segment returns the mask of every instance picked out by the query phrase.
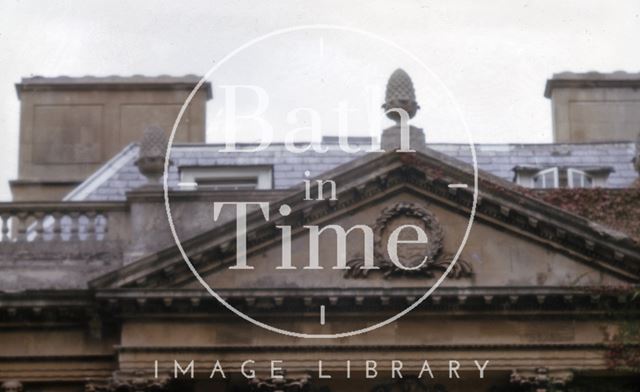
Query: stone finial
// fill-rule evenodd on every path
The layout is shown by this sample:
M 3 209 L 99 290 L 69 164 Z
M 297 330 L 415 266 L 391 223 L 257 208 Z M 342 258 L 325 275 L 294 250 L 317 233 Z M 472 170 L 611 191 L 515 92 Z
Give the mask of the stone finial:
M 16 380 L 10 380 L 2 383 L 0 387 L 0 391 L 3 392 L 21 392 L 23 391 L 23 387 L 22 383 Z
M 398 69 L 393 72 L 388 81 L 386 91 L 385 102 L 382 106 L 389 118 L 396 122 L 396 125 L 383 130 L 381 140 L 381 148 L 386 151 L 400 150 L 401 151 L 415 151 L 423 149 L 425 145 L 425 137 L 422 129 L 407 124 L 408 120 L 414 117 L 418 109 L 420 108 L 417 102 L 414 88 L 411 79 L 407 73 L 402 69 Z M 403 111 L 407 113 L 407 118 L 400 115 L 399 111 Z
M 144 131 L 140 146 L 140 156 L 147 158 L 163 158 L 166 152 L 167 143 L 168 143 L 164 130 L 156 126 L 150 126 L 144 130 Z
M 414 88 L 412 80 L 406 72 L 399 68 L 394 71 L 390 77 L 387 83 L 385 98 L 385 102 L 382 106 L 389 118 L 397 122 L 401 120 L 400 116 L 396 111 L 392 111 L 392 109 L 402 109 L 408 114 L 409 118 L 413 118 L 420 107 L 417 102 Z
M 155 126 L 152 126 L 145 129 L 140 145 L 139 156 L 135 163 L 141 173 L 146 176 L 148 180 L 148 184 L 157 184 L 164 171 L 164 162 L 168 141 L 163 129 Z

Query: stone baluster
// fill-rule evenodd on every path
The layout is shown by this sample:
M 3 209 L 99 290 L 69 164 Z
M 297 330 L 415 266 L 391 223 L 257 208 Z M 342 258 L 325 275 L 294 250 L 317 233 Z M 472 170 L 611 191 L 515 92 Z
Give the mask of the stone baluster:
M 101 218 L 102 226 L 102 238 L 100 239 L 106 239 L 107 235 L 108 235 L 109 225 L 108 214 L 101 212 L 99 212 L 97 216 Z
M 27 242 L 27 229 L 28 225 L 27 225 L 29 214 L 25 212 L 19 212 L 13 216 L 17 219 L 16 236 L 16 240 L 19 242 Z
M 98 215 L 96 211 L 88 211 L 85 215 L 87 219 L 86 228 L 85 227 L 86 239 L 88 241 L 97 240 L 96 229 L 96 220 Z
M 54 211 L 51 215 L 53 219 L 52 238 L 53 242 L 54 241 L 62 240 L 62 227 L 61 222 L 63 215 L 62 213 L 58 211 Z
M 0 215 L 0 223 L 2 224 L 0 241 L 5 242 L 10 241 L 9 231 L 10 229 L 10 225 L 11 215 L 9 214 L 4 214 Z
M 44 221 L 47 215 L 43 212 L 37 212 L 33 215 L 35 219 L 35 224 L 33 229 L 35 233 L 34 241 L 43 241 L 44 239 Z
M 80 213 L 75 211 L 68 213 L 69 221 L 69 241 L 80 240 Z

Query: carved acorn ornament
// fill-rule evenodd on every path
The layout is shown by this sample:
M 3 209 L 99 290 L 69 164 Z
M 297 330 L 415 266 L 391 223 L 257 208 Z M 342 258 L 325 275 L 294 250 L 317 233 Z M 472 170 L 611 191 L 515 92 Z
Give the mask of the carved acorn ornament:
M 399 68 L 393 72 L 389 79 L 386 87 L 385 102 L 382 107 L 386 112 L 387 117 L 397 122 L 401 122 L 401 115 L 395 110 L 399 109 L 403 110 L 407 113 L 409 118 L 413 118 L 420 107 L 416 100 L 415 90 L 411 78 L 404 70 Z

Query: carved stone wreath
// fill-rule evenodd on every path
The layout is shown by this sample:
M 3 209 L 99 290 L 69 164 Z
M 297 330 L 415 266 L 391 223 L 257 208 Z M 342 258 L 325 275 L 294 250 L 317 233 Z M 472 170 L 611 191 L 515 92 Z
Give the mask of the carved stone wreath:
M 444 235 L 443 230 L 436 216 L 431 212 L 412 203 L 402 202 L 384 209 L 376 221 L 374 228 L 375 240 L 374 256 L 377 269 L 363 269 L 364 261 L 362 257 L 353 258 L 346 263 L 349 268 L 344 277 L 359 278 L 366 278 L 370 272 L 382 272 L 385 278 L 396 276 L 434 277 L 436 273 L 442 273 L 447 270 L 454 256 L 443 252 L 443 243 Z M 426 244 L 404 244 L 398 247 L 398 259 L 407 269 L 400 268 L 392 262 L 388 256 L 387 244 L 389 236 L 394 229 L 403 224 L 411 224 L 422 228 L 427 235 L 428 240 Z M 469 263 L 459 258 L 449 274 L 449 278 L 458 279 L 472 276 L 472 269 Z M 414 268 L 421 264 L 426 256 L 427 260 L 420 268 Z

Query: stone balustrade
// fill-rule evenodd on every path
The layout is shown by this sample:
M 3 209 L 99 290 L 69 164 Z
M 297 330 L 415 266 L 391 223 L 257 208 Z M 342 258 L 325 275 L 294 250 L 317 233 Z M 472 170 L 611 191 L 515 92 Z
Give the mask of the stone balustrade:
M 24 242 L 47 241 L 53 242 L 66 241 L 103 241 L 113 237 L 109 234 L 113 228 L 112 214 L 122 214 L 127 207 L 123 203 L 65 202 L 33 202 L 25 203 L 19 202 L 17 203 L 0 203 L 0 242 Z
M 88 281 L 121 264 L 126 248 L 131 241 L 130 228 L 131 217 L 128 203 L 78 202 L 15 202 L 13 203 L 0 203 L 0 268 L 3 272 L 0 276 L 0 290 L 11 291 L 38 289 L 43 287 L 76 289 L 85 287 Z

